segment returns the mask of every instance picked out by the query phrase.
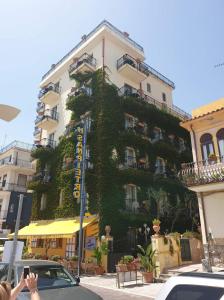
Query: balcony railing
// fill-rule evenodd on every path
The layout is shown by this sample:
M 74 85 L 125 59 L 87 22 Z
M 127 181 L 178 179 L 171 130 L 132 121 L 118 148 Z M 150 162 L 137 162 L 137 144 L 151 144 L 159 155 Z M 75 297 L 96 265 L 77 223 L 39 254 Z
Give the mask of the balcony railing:
M 50 139 L 44 138 L 45 139 L 41 139 L 41 140 L 36 142 L 35 145 L 35 147 L 42 147 L 55 148 L 57 144 L 56 141 Z
M 38 101 L 36 111 L 37 113 L 41 113 L 44 112 L 45 105 L 43 104 L 45 103 L 39 102 Z
M 35 136 L 40 134 L 41 132 L 41 128 L 37 127 L 36 127 L 33 134 Z
M 39 99 L 43 97 L 44 95 L 50 91 L 52 91 L 58 93 L 60 92 L 59 86 L 54 84 L 55 83 L 49 83 L 46 87 L 42 88 L 39 93 L 38 96 Z
M 118 90 L 118 94 L 121 96 L 130 96 L 141 99 L 145 101 L 150 104 L 155 105 L 156 107 L 182 119 L 190 119 L 191 117 L 191 115 L 185 112 L 181 109 L 174 105 L 171 107 L 167 106 L 166 104 L 159 101 L 145 94 L 144 93 L 142 90 L 138 90 L 132 87 L 128 86 L 123 86 Z
M 13 148 L 19 148 L 24 149 L 30 151 L 32 150 L 33 145 L 31 144 L 26 143 L 15 140 L 16 141 L 14 141 L 8 145 L 0 149 L 0 153 L 3 153 Z
M 49 183 L 51 181 L 51 177 L 49 172 L 47 171 L 42 171 L 38 173 L 31 177 L 30 178 L 29 182 L 30 181 L 41 181 L 43 183 Z
M 205 184 L 223 182 L 224 180 L 224 156 L 220 157 L 215 158 L 202 161 L 182 164 L 182 169 L 179 174 L 180 179 L 188 186 L 204 185 Z
M 91 96 L 92 94 L 92 89 L 89 87 L 88 87 L 82 86 L 84 87 L 76 88 L 73 87 L 68 95 L 68 97 L 72 97 L 76 96 L 83 95 Z
M 96 60 L 93 56 L 89 55 L 86 53 L 84 53 L 80 58 L 69 66 L 69 73 L 71 73 L 75 70 L 80 66 L 85 63 L 89 64 L 90 65 L 94 68 L 96 67 Z
M 44 120 L 49 118 L 53 120 L 58 121 L 59 117 L 59 116 L 58 112 L 54 110 L 46 109 L 43 114 L 42 116 L 37 116 L 36 121 L 35 119 L 35 124 L 37 124 L 43 121 Z
M 14 159 L 16 160 L 12 160 L 11 162 L 8 161 L 0 160 L 0 166 L 18 166 L 24 168 L 32 169 L 35 167 L 33 167 L 31 162 L 23 160 L 18 159 Z
M 15 184 L 6 182 L 2 181 L 4 182 L 0 182 L 0 190 L 7 191 L 23 192 L 26 192 L 27 191 L 27 187 L 24 185 Z
M 157 71 L 145 63 L 144 62 L 140 62 L 135 59 L 129 55 L 127 53 L 117 60 L 117 69 L 121 68 L 123 65 L 128 64 L 137 70 L 143 73 L 147 76 L 148 76 L 151 74 L 155 76 L 161 80 L 165 83 L 173 88 L 175 88 L 175 86 L 173 82 Z

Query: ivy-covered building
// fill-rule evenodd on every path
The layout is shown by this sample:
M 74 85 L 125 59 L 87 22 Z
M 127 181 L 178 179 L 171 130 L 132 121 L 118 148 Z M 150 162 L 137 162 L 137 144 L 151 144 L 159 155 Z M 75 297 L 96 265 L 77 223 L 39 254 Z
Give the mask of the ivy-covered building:
M 74 163 L 76 139 L 74 132 L 75 127 L 84 117 L 88 124 L 86 160 L 86 190 L 89 196 L 89 212 L 99 216 L 99 233 L 103 234 L 106 225 L 111 225 L 113 237 L 124 237 L 129 228 L 139 228 L 145 223 L 150 225 L 153 218 L 161 218 L 163 230 L 169 231 L 191 229 L 194 223 L 197 210 L 194 194 L 188 191 L 177 178 L 181 163 L 191 161 L 190 139 L 187 131 L 179 126 L 179 121 L 188 118 L 187 114 L 173 105 L 172 96 L 174 85 L 171 81 L 148 65 L 144 63 L 144 52 L 142 47 L 132 40 L 126 32 L 122 32 L 105 20 L 89 34 L 83 36 L 81 42 L 45 74 L 42 79 L 37 111 L 38 115 L 35 124 L 35 143 L 37 147 L 32 153 L 37 162 L 37 173 L 28 186 L 34 190 L 32 216 L 33 220 L 75 217 L 79 215 L 79 204 L 73 198 L 74 176 Z

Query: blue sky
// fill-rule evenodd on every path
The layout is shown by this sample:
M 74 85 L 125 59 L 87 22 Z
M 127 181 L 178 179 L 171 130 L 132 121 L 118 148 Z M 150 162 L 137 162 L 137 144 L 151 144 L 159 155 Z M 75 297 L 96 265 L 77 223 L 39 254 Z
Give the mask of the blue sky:
M 118 28 L 129 33 L 131 37 L 144 47 L 147 63 L 175 82 L 176 86 L 173 97 L 174 104 L 189 112 L 194 108 L 224 96 L 223 86 L 224 67 L 214 68 L 216 64 L 224 62 L 224 27 L 223 22 L 224 0 L 141 0 L 137 1 L 129 0 L 115 0 L 111 1 L 99 0 L 0 0 L 0 103 L 10 104 L 19 107 L 22 111 L 18 117 L 11 123 L 0 122 L 0 146 L 6 144 L 15 139 L 32 143 L 38 87 L 42 75 L 49 69 L 50 65 L 56 62 L 76 44 L 80 41 L 81 36 L 89 32 L 105 18 Z

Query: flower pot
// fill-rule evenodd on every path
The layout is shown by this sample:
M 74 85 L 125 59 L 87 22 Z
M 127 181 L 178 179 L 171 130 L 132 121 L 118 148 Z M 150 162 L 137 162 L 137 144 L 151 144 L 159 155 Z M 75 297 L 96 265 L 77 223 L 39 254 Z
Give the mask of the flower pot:
M 133 263 L 128 263 L 127 266 L 127 270 L 130 271 L 135 271 L 137 268 L 135 264 Z
M 144 278 L 144 282 L 148 283 L 152 283 L 153 281 L 153 272 L 142 272 L 143 278 Z
M 126 264 L 120 264 L 116 266 L 117 272 L 124 272 L 128 271 L 127 266 Z
M 153 225 L 153 229 L 155 233 L 156 236 L 160 235 L 158 234 L 160 230 L 160 225 Z
M 103 275 L 104 273 L 104 268 L 101 266 L 94 266 L 94 270 L 96 275 Z

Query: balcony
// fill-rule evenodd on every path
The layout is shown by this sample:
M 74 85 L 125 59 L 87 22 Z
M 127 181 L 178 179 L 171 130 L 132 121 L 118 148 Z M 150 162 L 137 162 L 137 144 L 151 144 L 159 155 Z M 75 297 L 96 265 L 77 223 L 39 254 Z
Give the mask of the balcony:
M 42 171 L 38 173 L 31 177 L 29 181 L 31 182 L 32 181 L 39 181 L 43 183 L 49 183 L 51 181 L 51 177 L 48 171 Z
M 53 128 L 57 126 L 59 117 L 59 114 L 54 110 L 46 109 L 43 114 L 42 116 L 38 116 L 35 121 L 35 125 L 38 127 L 48 131 L 52 130 Z
M 147 68 L 144 63 L 138 62 L 133 58 L 127 54 L 125 54 L 125 55 L 118 59 L 117 62 L 117 69 L 119 73 L 120 73 L 127 78 L 128 78 L 134 82 L 139 83 L 144 80 L 146 79 L 149 74 Z
M 41 101 L 42 102 L 47 105 L 54 105 L 59 98 L 59 94 L 60 90 L 58 84 L 56 85 L 52 83 L 49 83 L 48 85 L 40 90 L 38 97 Z
M 69 66 L 69 74 L 70 76 L 74 74 L 79 73 L 94 72 L 96 69 L 96 60 L 93 56 L 89 55 L 86 53 L 85 52 L 82 56 Z
M 19 159 L 12 159 L 12 161 L 6 161 L 4 159 L 0 160 L 0 169 L 1 171 L 5 171 L 11 169 L 19 171 L 21 171 L 22 168 L 24 173 L 24 169 L 26 170 L 26 174 L 28 171 L 28 173 L 33 174 L 33 173 L 35 170 L 35 168 L 30 161 L 23 160 Z
M 168 105 L 157 100 L 152 97 L 145 94 L 144 93 L 142 90 L 138 90 L 130 86 L 126 86 L 128 85 L 122 87 L 118 90 L 118 94 L 121 96 L 129 97 L 129 96 L 137 98 L 142 100 L 157 107 L 157 108 L 162 110 L 180 119 L 181 120 L 186 120 L 191 118 L 191 115 L 187 113 L 173 104 L 172 107 L 166 106 Z
M 6 191 L 13 192 L 11 191 L 23 193 L 27 192 L 27 186 L 20 185 L 18 184 L 9 183 L 2 181 L 4 182 L 0 183 L 0 191 Z
M 119 165 L 119 169 L 122 170 L 129 169 L 129 168 L 133 169 L 137 169 L 142 170 L 149 171 L 149 165 L 145 158 L 141 158 L 143 159 L 139 159 L 137 162 L 133 159 L 129 159 L 123 164 Z
M 74 97 L 82 95 L 91 96 L 92 94 L 92 88 L 84 86 L 77 88 L 75 88 L 73 87 L 68 95 L 68 99 L 70 97 Z
M 38 102 L 37 104 L 36 113 L 37 111 L 38 115 L 42 115 L 44 113 L 45 107 L 44 103 L 40 102 Z
M 43 139 L 39 140 L 41 141 L 36 141 L 35 143 L 35 147 L 38 148 L 44 147 L 51 148 L 55 148 L 57 144 L 56 141 L 49 139 L 45 138 Z
M 163 75 L 145 63 L 137 60 L 127 54 L 126 54 L 117 60 L 117 70 L 124 76 L 135 82 L 139 83 L 147 78 L 150 74 L 159 79 L 165 83 L 173 88 L 175 88 L 175 84 Z
M 219 183 L 224 181 L 224 158 L 223 156 L 221 157 L 214 157 L 212 160 L 210 159 L 202 161 L 182 164 L 182 169 L 180 172 L 179 176 L 180 178 L 186 186 L 190 187 L 197 186 L 206 185 L 214 183 Z
M 36 140 L 39 140 L 41 136 L 42 129 L 38 127 L 35 127 L 33 134 Z

